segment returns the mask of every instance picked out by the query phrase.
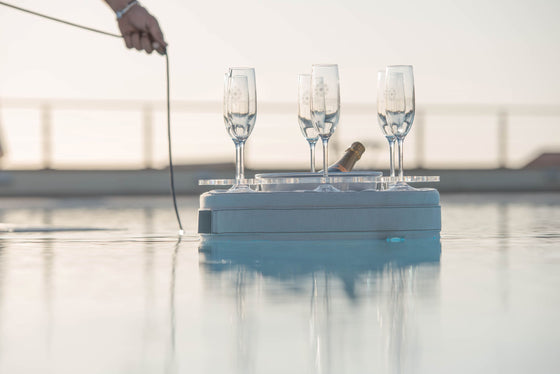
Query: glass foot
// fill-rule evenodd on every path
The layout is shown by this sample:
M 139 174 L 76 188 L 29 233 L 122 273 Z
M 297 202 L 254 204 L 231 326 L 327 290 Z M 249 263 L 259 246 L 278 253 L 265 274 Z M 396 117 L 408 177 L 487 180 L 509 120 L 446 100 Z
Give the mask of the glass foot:
M 229 193 L 245 193 L 256 192 L 256 191 L 250 188 L 249 185 L 245 184 L 237 184 L 239 185 L 234 185 L 228 190 L 226 191 Z
M 414 191 L 417 189 L 412 187 L 411 186 L 404 182 L 397 182 L 396 184 L 390 185 L 387 191 Z
M 340 190 L 329 184 L 321 184 L 316 188 L 313 190 L 316 192 L 340 192 Z

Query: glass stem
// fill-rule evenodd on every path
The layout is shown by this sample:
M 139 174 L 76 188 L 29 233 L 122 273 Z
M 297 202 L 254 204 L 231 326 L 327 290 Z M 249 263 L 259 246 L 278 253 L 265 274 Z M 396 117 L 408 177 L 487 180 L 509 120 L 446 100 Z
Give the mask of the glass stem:
M 316 172 L 315 167 L 315 142 L 309 142 L 310 148 L 310 170 L 312 173 Z
M 242 143 L 237 141 L 235 142 L 236 154 L 236 167 L 235 184 L 238 185 L 240 184 L 243 177 L 244 170 L 243 169 L 243 154 Z
M 239 175 L 240 183 L 245 179 L 244 172 L 244 146 L 245 140 L 239 142 L 239 149 L 240 147 L 239 154 L 239 159 L 240 163 L 239 170 Z
M 394 145 L 396 140 L 393 136 L 393 138 L 388 138 L 390 155 L 390 176 L 393 177 L 395 176 L 394 154 Z
M 323 176 L 325 179 L 328 178 L 328 138 L 322 138 L 323 152 Z
M 403 160 L 403 140 L 402 138 L 398 138 L 397 140 L 399 157 L 398 163 L 399 169 L 399 182 L 403 182 L 404 180 Z

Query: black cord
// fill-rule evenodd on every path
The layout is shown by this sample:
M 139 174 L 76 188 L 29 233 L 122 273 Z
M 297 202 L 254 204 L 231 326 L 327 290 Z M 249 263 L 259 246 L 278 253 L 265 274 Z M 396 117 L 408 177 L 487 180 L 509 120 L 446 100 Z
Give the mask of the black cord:
M 180 231 L 179 234 L 183 236 L 184 230 L 180 218 L 176 199 L 176 195 L 174 181 L 174 175 L 172 157 L 171 134 L 170 98 L 170 83 L 169 60 L 168 54 L 166 49 L 165 53 L 166 65 L 166 81 L 167 87 L 166 91 L 167 117 L 168 142 L 170 177 L 170 182 L 174 208 Z M 2 5 L 30 14 L 44 18 L 67 25 L 93 32 L 105 35 L 122 39 L 122 35 L 115 34 L 92 28 L 49 16 L 0 1 L 0 5 Z
M 170 76 L 169 59 L 168 54 L 166 49 L 165 53 L 166 65 L 166 83 L 167 81 L 166 90 L 167 119 L 168 133 L 168 147 L 169 161 L 170 179 L 170 183 L 173 200 L 174 208 L 176 216 L 180 230 L 179 234 L 182 235 L 184 234 L 184 230 L 181 222 L 177 205 L 174 178 L 174 172 L 172 158 L 172 139 L 171 135 L 170 100 Z

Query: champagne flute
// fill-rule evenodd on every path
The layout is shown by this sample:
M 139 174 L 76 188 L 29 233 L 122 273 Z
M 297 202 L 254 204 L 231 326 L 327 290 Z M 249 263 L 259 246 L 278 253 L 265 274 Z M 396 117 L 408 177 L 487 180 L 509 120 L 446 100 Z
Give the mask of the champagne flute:
M 250 68 L 230 68 L 227 79 L 227 91 L 225 95 L 224 109 L 226 112 L 226 128 L 236 147 L 236 174 L 235 183 L 228 192 L 253 192 L 246 183 L 244 173 L 244 146 L 254 127 L 256 119 L 256 90 L 254 69 Z
M 386 138 L 389 144 L 390 158 L 390 176 L 393 177 L 395 176 L 394 160 L 394 146 L 396 139 L 391 130 L 387 122 L 386 115 L 385 85 L 385 71 L 379 71 L 377 77 L 377 120 L 383 134 Z
M 310 170 L 313 174 L 315 171 L 315 146 L 318 139 L 318 135 L 317 131 L 313 125 L 311 117 L 310 97 L 311 75 L 307 74 L 300 74 L 298 77 L 298 122 L 303 135 L 309 144 L 310 148 Z
M 334 192 L 339 190 L 327 183 L 328 177 L 328 142 L 335 130 L 339 120 L 340 110 L 340 96 L 338 66 L 331 63 L 331 65 L 312 65 L 311 88 L 311 110 L 313 126 L 315 127 L 322 141 L 323 147 L 323 176 L 324 182 L 315 190 L 321 192 Z
M 386 67 L 386 90 L 385 94 L 386 100 L 387 119 L 392 133 L 397 139 L 399 162 L 399 181 L 396 186 L 396 189 L 407 190 L 413 189 L 404 182 L 403 147 L 404 139 L 410 130 L 415 116 L 415 94 L 413 68 L 411 65 L 397 65 Z M 391 116 L 389 113 L 389 105 L 393 106 Z M 389 100 L 394 100 L 390 105 Z M 389 95 L 393 95 L 392 99 Z M 398 111 L 393 110 L 398 108 Z

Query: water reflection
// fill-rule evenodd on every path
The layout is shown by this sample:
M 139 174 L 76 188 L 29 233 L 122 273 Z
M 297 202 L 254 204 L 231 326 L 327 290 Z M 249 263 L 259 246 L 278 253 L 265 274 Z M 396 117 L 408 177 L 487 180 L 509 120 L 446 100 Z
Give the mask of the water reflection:
M 19 219 L 28 221 L 34 230 L 0 234 L 0 372 L 35 372 L 29 367 L 41 367 L 43 372 L 49 372 L 58 366 L 66 369 L 76 363 L 69 351 L 83 355 L 95 355 L 97 346 L 107 346 L 105 353 L 98 355 L 98 364 L 85 368 L 83 372 L 104 372 L 99 367 L 119 366 L 124 362 L 135 361 L 139 367 L 158 367 L 158 372 L 178 373 L 176 359 L 175 295 L 176 269 L 182 240 L 154 234 L 158 218 L 153 208 L 135 209 L 133 213 L 139 222 L 135 233 L 99 234 L 70 232 L 42 229 L 69 225 L 78 220 L 80 212 L 71 216 L 67 210 L 48 207 L 28 210 L 21 209 Z M 32 363 L 16 371 L 10 369 L 16 366 L 21 350 L 17 351 L 19 340 L 26 340 L 27 349 L 33 357 Z M 128 343 L 120 345 L 109 339 L 98 339 L 102 331 L 114 337 L 123 336 L 127 327 L 133 326 Z M 110 352 L 119 350 L 121 346 L 130 347 L 126 355 L 111 357 Z M 7 216 L 12 212 L 0 209 L 0 222 Z M 86 349 L 75 351 L 87 335 Z M 61 368 L 55 372 L 72 372 Z M 96 323 L 97 318 L 105 322 Z
M 362 370 L 368 366 L 382 368 L 388 372 L 401 373 L 413 368 L 417 354 L 414 303 L 419 294 L 430 297 L 436 294 L 441 248 L 440 240 L 423 239 L 399 243 L 389 243 L 377 240 L 275 241 L 236 240 L 232 241 L 204 241 L 200 247 L 200 266 L 208 289 L 222 288 L 222 292 L 235 296 L 235 337 L 233 342 L 238 362 L 238 372 L 249 373 L 254 371 L 258 336 L 261 335 L 258 322 L 263 318 L 254 318 L 251 313 L 255 306 L 263 304 L 262 298 L 273 298 L 274 305 L 292 304 L 306 305 L 296 300 L 308 297 L 308 354 L 310 371 L 317 373 L 341 373 L 354 365 Z M 347 362 L 349 348 L 345 345 L 349 339 L 380 351 L 369 356 L 364 347 L 355 348 L 364 352 L 365 356 L 360 364 Z M 265 308 L 259 306 L 262 315 Z M 385 362 L 371 362 L 380 359 Z
M 171 266 L 171 274 L 169 286 L 169 337 L 170 339 L 166 363 L 165 373 L 174 373 L 177 371 L 176 366 L 176 315 L 175 294 L 177 270 L 177 265 L 180 246 L 183 239 L 179 236 L 172 253 Z
M 155 302 L 156 298 L 154 266 L 154 243 L 150 240 L 144 240 L 144 267 L 143 271 L 144 291 L 144 321 L 142 345 L 142 359 L 144 362 L 153 348 L 151 345 L 154 340 L 157 323 L 155 316 Z M 153 231 L 153 209 L 149 208 L 143 208 L 143 233 L 147 238 Z
M 74 207 L 69 203 L 30 201 L 15 202 L 0 201 L 0 221 L 28 227 L 110 226 L 129 228 L 125 231 L 97 232 L 3 232 L 0 236 L 0 373 L 97 373 L 116 372 L 151 373 L 246 373 L 285 372 L 304 373 L 495 372 L 497 367 L 506 367 L 511 372 L 523 372 L 526 367 L 539 367 L 541 372 L 554 372 L 560 363 L 554 349 L 559 338 L 554 329 L 558 307 L 558 224 L 560 216 L 557 194 L 529 203 L 525 196 L 507 195 L 495 202 L 496 197 L 449 196 L 444 211 L 444 251 L 440 262 L 440 243 L 434 241 L 395 243 L 335 240 L 326 242 L 284 242 L 244 241 L 203 243 L 201 253 L 192 236 L 177 242 L 174 218 L 166 199 L 159 205 L 138 208 L 125 201 L 110 201 Z M 481 359 L 465 361 L 465 352 Z M 192 217 L 197 215 L 193 204 Z
M 43 260 L 43 293 L 46 317 L 45 328 L 46 326 L 46 338 L 45 342 L 46 346 L 46 354 L 47 360 L 50 360 L 52 352 L 52 347 L 54 328 L 53 297 L 54 299 L 53 284 L 54 260 L 53 246 L 55 241 L 48 232 L 47 232 L 42 240 L 43 248 L 42 254 Z M 43 209 L 42 220 L 43 225 L 49 226 L 52 225 L 52 218 L 53 214 L 52 209 L 47 208 Z
M 502 272 L 497 280 L 500 285 L 500 293 L 503 310 L 507 311 L 510 303 L 509 286 L 510 281 L 509 277 L 510 261 L 509 254 L 511 233 L 510 232 L 510 208 L 508 203 L 500 202 L 497 207 L 498 213 L 497 231 L 498 241 L 498 247 L 499 257 L 498 261 Z

